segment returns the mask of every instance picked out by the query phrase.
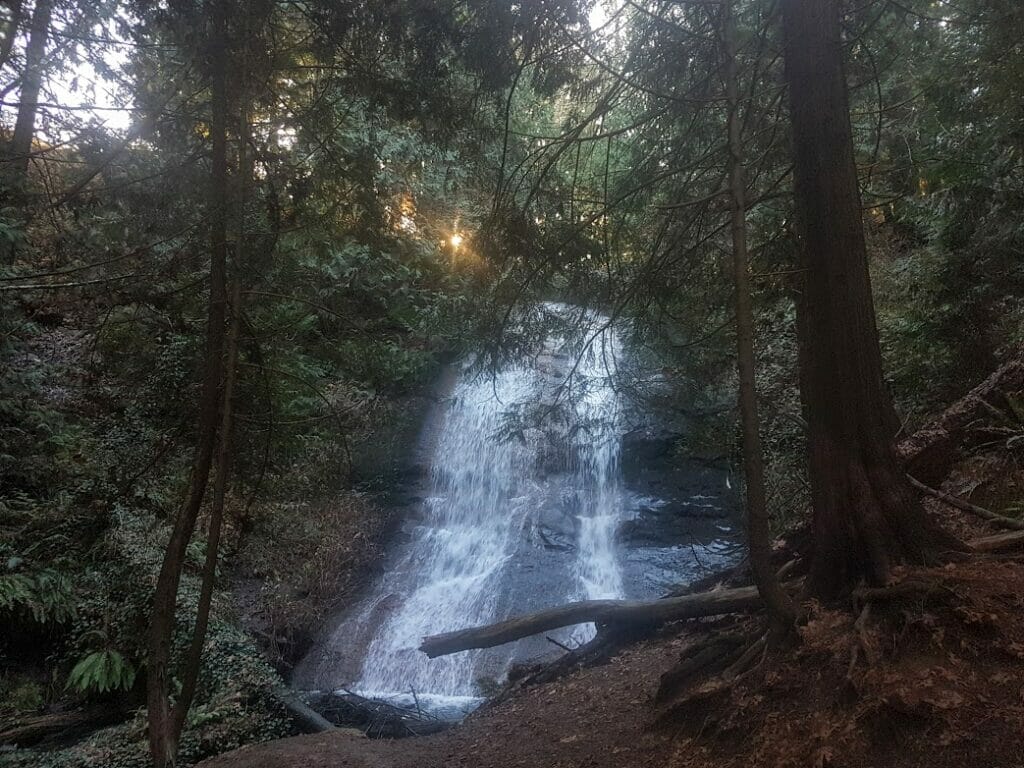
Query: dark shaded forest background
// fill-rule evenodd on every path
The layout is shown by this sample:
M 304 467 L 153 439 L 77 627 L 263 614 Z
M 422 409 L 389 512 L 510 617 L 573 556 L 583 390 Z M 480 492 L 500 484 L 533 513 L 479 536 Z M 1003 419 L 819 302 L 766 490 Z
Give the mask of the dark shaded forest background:
M 142 723 L 154 595 L 172 530 L 206 449 L 210 489 L 196 506 L 197 533 L 185 539 L 168 659 L 172 669 L 186 667 L 206 569 L 216 568 L 210 623 L 179 748 L 183 763 L 295 731 L 275 692 L 321 622 L 373 566 L 390 523 L 384 500 L 442 365 L 474 354 L 482 368 L 529 350 L 546 328 L 532 308 L 552 298 L 603 311 L 675 386 L 678 410 L 699 417 L 678 454 L 740 458 L 727 206 L 719 199 L 728 159 L 720 8 L 639 0 L 601 12 L 573 0 L 425 2 L 108 2 L 101 0 L 3 2 L 0 86 L 3 131 L 0 254 L 0 716 L 72 707 L 114 708 L 126 725 L 70 749 L 25 756 L 22 765 L 149 765 Z M 844 4 L 843 41 L 875 306 L 887 381 L 906 435 L 1013 356 L 1024 338 L 1024 8 L 1015 0 L 875 0 Z M 778 532 L 806 520 L 809 496 L 797 363 L 796 303 L 800 289 L 778 2 L 735 3 L 758 375 L 770 515 Z M 1024 446 L 1024 403 L 999 417 L 1007 449 Z M 997 511 L 1016 517 L 1023 503 L 1007 496 Z M 643 398 L 645 381 L 624 382 Z

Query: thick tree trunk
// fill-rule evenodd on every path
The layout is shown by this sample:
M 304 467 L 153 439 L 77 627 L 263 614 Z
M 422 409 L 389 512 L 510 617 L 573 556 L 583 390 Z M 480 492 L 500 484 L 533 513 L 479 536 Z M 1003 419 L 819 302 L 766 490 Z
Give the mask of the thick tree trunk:
M 28 171 L 35 132 L 35 124 L 44 71 L 43 63 L 50 29 L 53 6 L 52 0 L 38 0 L 33 11 L 25 54 L 25 67 L 23 72 L 17 117 L 10 150 L 10 155 L 14 174 L 13 183 L 17 186 L 23 186 Z
M 899 426 L 884 381 L 870 282 L 844 70 L 839 0 L 782 0 L 786 64 L 792 119 L 796 207 L 801 241 L 803 284 L 798 306 L 801 388 L 808 425 L 815 547 L 809 583 L 812 592 L 822 598 L 834 598 L 864 578 L 874 584 L 884 584 L 895 561 L 928 562 L 958 544 L 929 522 L 899 467 L 892 441 Z
M 754 340 L 754 326 L 749 271 L 746 223 L 746 185 L 742 145 L 734 0 L 729 0 L 723 7 L 723 33 L 726 61 L 726 93 L 728 105 L 729 176 L 737 338 L 737 357 L 748 534 L 749 557 L 755 582 L 766 605 L 775 631 L 784 633 L 795 623 L 796 613 L 792 602 L 781 586 L 771 562 L 771 546 L 756 387 Z
M 200 410 L 197 442 L 188 497 L 175 522 L 156 586 L 150 630 L 147 687 L 148 725 L 150 748 L 156 768 L 172 767 L 176 761 L 175 715 L 169 698 L 171 649 L 176 613 L 176 599 L 188 545 L 191 540 L 206 491 L 216 445 L 221 397 L 225 312 L 228 200 L 226 47 L 228 14 L 225 0 L 211 0 L 212 39 L 211 44 L 211 131 L 212 149 L 210 199 L 210 295 L 208 309 L 206 368 Z

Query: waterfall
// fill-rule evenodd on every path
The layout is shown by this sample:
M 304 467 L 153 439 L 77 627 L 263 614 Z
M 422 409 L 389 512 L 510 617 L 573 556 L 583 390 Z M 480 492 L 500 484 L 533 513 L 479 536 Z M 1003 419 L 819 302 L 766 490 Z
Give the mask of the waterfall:
M 574 572 L 576 579 L 575 597 L 582 599 L 607 599 L 623 597 L 623 580 L 615 546 L 615 533 L 625 511 L 620 467 L 621 439 L 620 432 L 622 404 L 614 387 L 620 350 L 617 337 L 608 330 L 595 335 L 583 350 L 570 383 L 569 399 L 574 415 L 570 429 L 572 440 L 573 479 L 571 486 L 577 496 L 579 536 Z M 578 644 L 592 639 L 596 629 L 591 623 L 573 630 L 572 639 Z
M 528 365 L 513 365 L 495 374 L 461 376 L 449 401 L 431 469 L 431 493 L 424 503 L 423 517 L 401 559 L 374 590 L 381 600 L 393 597 L 396 603 L 379 623 L 352 688 L 369 697 L 397 698 L 414 691 L 419 700 L 474 699 L 480 675 L 504 673 L 514 651 L 470 652 L 430 660 L 416 649 L 422 636 L 495 621 L 529 607 L 530 598 L 537 608 L 582 598 L 615 598 L 623 595 L 623 579 L 613 539 L 624 509 L 619 469 L 621 405 L 613 383 L 620 343 L 611 330 L 597 331 L 583 349 L 569 351 L 562 339 L 551 338 L 542 354 Z M 553 507 L 561 510 L 573 534 L 571 563 L 563 563 L 551 590 L 532 595 L 515 595 L 524 546 Z M 510 408 L 539 403 L 562 410 L 555 429 L 525 426 L 514 436 L 505 435 Z M 553 451 L 563 451 L 564 470 L 544 478 L 539 470 Z M 594 635 L 589 624 L 562 636 L 580 643 Z
M 579 599 L 651 597 L 735 560 L 738 545 L 728 467 L 676 458 L 660 427 L 672 413 L 626 399 L 616 386 L 622 377 L 623 343 L 604 317 L 562 305 L 545 305 L 547 317 L 589 327 L 569 340 L 553 332 L 536 353 L 493 373 L 462 369 L 425 433 L 427 476 L 415 481 L 401 536 L 393 543 L 380 577 L 300 664 L 292 680 L 306 690 L 350 692 L 431 710 L 439 716 L 457 718 L 478 702 L 515 664 L 562 652 L 553 643 L 570 647 L 594 637 L 593 625 L 579 625 L 493 648 L 430 659 L 417 649 L 423 636 L 489 623 Z M 667 390 L 672 384 L 630 361 L 630 378 Z
M 465 378 L 458 383 L 447 412 L 432 469 L 432 493 L 425 503 L 424 522 L 414 531 L 414 540 L 386 590 L 405 595 L 399 607 L 382 622 L 367 652 L 357 687 L 365 695 L 413 690 L 439 695 L 470 695 L 474 694 L 474 664 L 461 655 L 430 660 L 416 649 L 422 636 L 495 620 L 504 571 L 530 513 L 526 484 L 532 470 L 530 451 L 517 440 L 497 439 L 505 406 L 534 395 L 537 383 L 530 371 L 512 367 L 494 377 Z

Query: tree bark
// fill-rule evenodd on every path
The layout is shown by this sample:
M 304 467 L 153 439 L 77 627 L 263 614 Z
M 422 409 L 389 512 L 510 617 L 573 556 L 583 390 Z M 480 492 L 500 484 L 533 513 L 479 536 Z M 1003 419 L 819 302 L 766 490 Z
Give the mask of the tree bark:
M 211 133 L 212 145 L 210 199 L 210 293 L 208 309 L 206 367 L 199 418 L 197 442 L 188 497 L 174 524 L 156 587 L 150 628 L 147 685 L 147 699 L 150 749 L 156 768 L 175 765 L 178 745 L 174 733 L 175 716 L 169 699 L 171 647 L 176 615 L 176 600 L 188 544 L 191 540 L 206 491 L 217 439 L 223 365 L 228 221 L 227 202 L 229 193 L 227 155 L 227 0 L 210 0 L 212 35 L 210 46 L 211 72 Z
M 236 379 L 237 354 L 241 312 L 241 295 L 240 279 L 237 273 L 233 281 L 231 327 L 228 335 L 219 443 L 216 460 L 216 471 L 207 540 L 207 548 L 193 637 L 187 660 L 182 673 L 182 689 L 173 709 L 173 736 L 175 743 L 179 740 L 197 688 L 215 584 L 227 485 L 231 466 L 231 438 L 234 388 Z
M 50 30 L 53 6 L 52 0 L 37 0 L 30 23 L 30 29 L 25 54 L 25 66 L 22 77 L 17 117 L 10 150 L 10 155 L 13 171 L 13 184 L 17 187 L 23 187 L 27 176 L 35 131 L 35 123 L 44 71 L 43 63 Z
M 932 563 L 946 550 L 961 547 L 927 518 L 898 465 L 893 442 L 899 424 L 884 382 L 869 274 L 845 78 L 839 0 L 782 0 L 786 69 L 792 118 L 795 196 L 803 273 L 802 291 L 797 302 L 801 391 L 807 420 L 815 547 L 809 580 L 811 593 L 826 600 L 840 596 L 863 579 L 884 585 L 895 562 Z
M 732 251 L 734 272 L 739 400 L 742 428 L 742 440 L 749 555 L 754 580 L 766 605 L 774 631 L 785 634 L 795 624 L 796 612 L 792 602 L 781 586 L 771 562 L 771 543 L 756 387 L 756 367 L 754 347 L 754 323 L 750 283 L 746 220 L 746 188 L 739 95 L 735 8 L 735 0 L 727 0 L 723 7 L 723 34 L 726 62 L 726 94 L 728 106 L 728 136 Z
M 464 650 L 493 647 L 546 631 L 588 622 L 607 624 L 652 626 L 678 620 L 754 610 L 764 605 L 755 586 L 735 589 L 727 589 L 663 599 L 635 601 L 623 600 L 595 600 L 578 602 L 545 610 L 493 624 L 425 637 L 419 649 L 432 658 Z
M 977 553 L 996 553 L 1019 548 L 1024 545 L 1024 531 L 1014 531 L 1014 532 L 998 534 L 974 539 L 969 542 L 971 550 Z

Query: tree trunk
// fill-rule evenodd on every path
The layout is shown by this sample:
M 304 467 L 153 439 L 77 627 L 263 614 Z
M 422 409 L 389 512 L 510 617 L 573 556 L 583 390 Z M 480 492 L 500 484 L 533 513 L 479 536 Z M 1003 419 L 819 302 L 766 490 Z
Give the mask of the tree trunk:
M 723 7 L 723 33 L 726 61 L 726 94 L 728 107 L 729 178 L 737 337 L 737 357 L 747 520 L 749 556 L 754 580 L 767 607 L 774 631 L 785 634 L 794 625 L 796 614 L 792 601 L 782 588 L 771 562 L 771 548 L 756 386 L 754 339 L 754 323 L 750 285 L 746 222 L 746 184 L 743 160 L 734 0 L 728 0 Z
M 215 584 L 226 493 L 231 464 L 231 437 L 234 389 L 236 378 L 238 339 L 240 330 L 241 298 L 240 276 L 236 274 L 233 281 L 232 298 L 232 318 L 227 344 L 219 442 L 216 460 L 216 469 L 205 559 L 195 625 L 190 650 L 182 675 L 182 688 L 173 710 L 173 740 L 179 740 L 197 688 Z
M 809 582 L 812 593 L 826 599 L 837 597 L 862 580 L 884 585 L 894 562 L 932 562 L 945 550 L 960 546 L 928 520 L 900 469 L 892 443 L 899 424 L 884 381 L 870 282 L 844 70 L 838 0 L 782 0 L 786 67 L 792 119 L 795 193 L 803 272 L 802 292 L 797 303 L 801 389 L 807 420 L 815 547 Z
M 206 491 L 217 438 L 223 364 L 226 280 L 228 175 L 227 158 L 227 9 L 225 0 L 211 0 L 211 126 L 212 151 L 210 197 L 210 294 L 208 312 L 206 367 L 200 410 L 197 442 L 188 497 L 175 522 L 156 586 L 150 631 L 147 685 L 148 724 L 150 748 L 156 768 L 164 768 L 175 765 L 178 744 L 174 734 L 174 715 L 169 698 L 171 649 L 175 620 L 176 599 L 188 545 L 191 540 Z
M 13 171 L 13 184 L 17 187 L 23 186 L 28 172 L 35 130 L 35 123 L 44 69 L 43 64 L 50 29 L 53 5 L 52 0 L 37 0 L 31 19 L 30 30 L 25 53 L 25 66 L 22 77 L 17 117 L 11 145 L 10 154 Z

